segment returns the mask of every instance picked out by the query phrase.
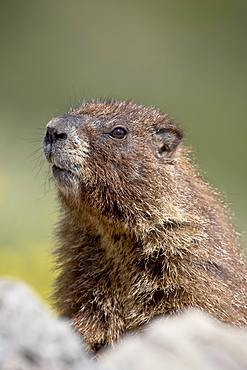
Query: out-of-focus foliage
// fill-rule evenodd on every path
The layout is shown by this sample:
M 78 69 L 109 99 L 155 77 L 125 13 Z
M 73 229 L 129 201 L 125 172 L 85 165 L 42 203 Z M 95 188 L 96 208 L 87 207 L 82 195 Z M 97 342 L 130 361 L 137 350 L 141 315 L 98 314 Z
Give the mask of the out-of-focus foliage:
M 186 143 L 195 147 L 197 161 L 209 181 L 226 194 L 237 216 L 232 220 L 240 231 L 246 229 L 247 191 L 246 150 L 247 124 L 246 120 L 247 76 L 247 2 L 242 0 L 211 0 L 207 1 L 185 0 L 135 0 L 131 1 L 99 0 L 41 0 L 3 0 L 0 4 L 0 116 L 1 127 L 0 144 L 0 274 L 14 275 L 28 280 L 46 297 L 52 280 L 50 252 L 53 226 L 57 218 L 53 187 L 49 182 L 47 167 L 42 158 L 42 139 L 45 129 L 45 124 L 53 116 L 65 113 L 72 105 L 77 106 L 83 99 L 100 98 L 132 99 L 140 103 L 157 106 L 168 112 L 186 130 Z

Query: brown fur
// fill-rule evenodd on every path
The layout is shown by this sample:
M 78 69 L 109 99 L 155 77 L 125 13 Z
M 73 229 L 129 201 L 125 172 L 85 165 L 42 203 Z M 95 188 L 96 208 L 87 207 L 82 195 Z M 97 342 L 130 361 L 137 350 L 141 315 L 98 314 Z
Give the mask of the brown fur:
M 47 124 L 48 129 L 44 142 L 44 154 L 52 166 L 52 171 L 57 187 L 62 216 L 57 233 L 59 245 L 56 252 L 59 275 L 57 279 L 55 297 L 57 306 L 61 314 L 70 317 L 76 328 L 84 337 L 92 350 L 96 351 L 105 344 L 111 344 L 127 331 L 137 329 L 157 314 L 172 313 L 187 307 L 198 307 L 210 313 L 222 321 L 240 326 L 247 324 L 247 299 L 246 268 L 241 258 L 235 232 L 228 220 L 226 208 L 215 191 L 206 184 L 194 169 L 188 157 L 188 149 L 181 145 L 182 132 L 166 115 L 151 107 L 138 106 L 131 102 L 107 101 L 94 101 L 85 104 L 63 116 L 57 117 Z M 127 136 L 121 139 L 113 138 L 111 133 L 114 127 L 124 127 L 127 131 Z

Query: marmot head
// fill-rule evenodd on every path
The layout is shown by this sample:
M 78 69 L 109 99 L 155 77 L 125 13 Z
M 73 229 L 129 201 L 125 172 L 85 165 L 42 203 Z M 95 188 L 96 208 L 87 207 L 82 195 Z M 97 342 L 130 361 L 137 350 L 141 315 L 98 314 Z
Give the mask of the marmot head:
M 66 114 L 53 119 L 47 124 L 47 130 L 44 140 L 44 153 L 47 160 L 51 165 L 51 171 L 59 192 L 69 199 L 77 197 L 77 204 L 81 206 L 86 203 L 103 214 L 120 218 L 125 217 L 132 205 L 149 214 L 148 205 L 152 199 L 159 198 L 159 192 L 166 187 L 165 179 L 161 180 L 161 168 L 172 165 L 176 157 L 177 147 L 183 137 L 182 132 L 178 126 L 174 125 L 168 117 L 152 107 L 138 106 L 131 102 L 107 101 L 97 101 L 83 104 L 78 108 Z

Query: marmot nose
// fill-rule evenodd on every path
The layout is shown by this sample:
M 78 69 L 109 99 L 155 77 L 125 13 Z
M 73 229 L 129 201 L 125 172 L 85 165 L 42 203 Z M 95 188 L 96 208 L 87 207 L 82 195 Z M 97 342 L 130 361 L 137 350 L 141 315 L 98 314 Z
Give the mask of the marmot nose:
M 45 140 L 47 144 L 51 144 L 55 142 L 55 141 L 62 140 L 66 140 L 67 138 L 67 134 L 58 130 L 58 128 L 53 126 L 51 127 L 47 126 L 47 132 L 46 130 Z

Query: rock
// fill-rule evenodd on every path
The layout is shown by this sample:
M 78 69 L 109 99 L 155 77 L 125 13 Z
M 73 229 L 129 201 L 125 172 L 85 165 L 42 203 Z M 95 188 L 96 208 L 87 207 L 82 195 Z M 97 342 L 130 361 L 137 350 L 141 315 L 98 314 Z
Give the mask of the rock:
M 221 324 L 204 313 L 192 310 L 187 310 L 189 311 L 172 317 L 164 318 L 159 318 L 145 328 L 139 335 L 133 336 L 128 336 L 113 349 L 108 349 L 102 352 L 100 362 L 103 367 L 108 370 L 195 370 L 240 370 L 247 369 L 247 331 L 245 330 L 231 328 L 227 325 Z
M 3 370 L 71 370 L 81 370 L 85 369 L 90 370 L 95 367 L 87 357 L 79 338 L 65 320 L 55 319 L 28 287 L 22 283 L 7 279 L 0 279 L 0 369 Z

